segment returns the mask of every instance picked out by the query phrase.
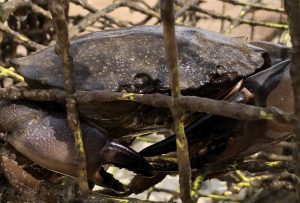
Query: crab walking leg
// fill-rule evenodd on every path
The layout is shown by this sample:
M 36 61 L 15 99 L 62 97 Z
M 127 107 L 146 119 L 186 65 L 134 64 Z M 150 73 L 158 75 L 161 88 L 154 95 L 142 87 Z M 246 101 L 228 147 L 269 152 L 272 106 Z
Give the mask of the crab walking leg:
M 285 91 L 289 94 L 293 94 L 288 89 L 290 85 L 290 77 L 288 73 L 290 60 L 281 62 L 266 70 L 253 75 L 247 78 L 244 83 L 241 91 L 236 93 L 227 99 L 228 101 L 236 103 L 248 103 L 260 106 L 275 106 L 290 112 L 292 111 L 291 95 L 283 96 Z M 189 144 L 221 138 L 233 133 L 236 128 L 240 126 L 243 122 L 238 120 L 216 115 L 211 115 L 205 114 L 203 117 L 186 127 L 186 133 Z M 144 149 L 139 153 L 143 156 L 152 156 L 164 154 L 170 152 L 175 151 L 176 147 L 175 142 L 175 135 L 173 135 L 160 142 L 157 143 Z M 281 135 L 285 136 L 287 131 L 291 131 L 289 127 L 278 124 L 275 125 L 269 125 L 270 129 L 267 129 L 270 131 L 274 128 L 280 128 Z M 247 93 L 247 89 L 251 91 L 251 93 Z M 251 98 L 250 94 L 253 94 L 253 98 Z
M 48 104 L 38 104 L 33 102 L 21 101 L 12 102 L 8 101 L 0 101 L 0 129 L 7 133 L 6 140 L 18 151 L 34 162 L 46 168 L 69 176 L 78 177 L 77 154 L 74 143 L 75 141 L 69 128 L 66 119 L 66 114 L 51 108 L 51 112 L 40 106 L 47 106 L 50 108 Z M 108 140 L 102 132 L 86 123 L 82 122 L 83 141 L 84 147 L 87 153 L 87 171 L 88 179 L 96 184 L 102 185 L 103 179 L 98 170 L 101 165 L 106 164 L 113 164 L 121 168 L 125 168 L 139 174 L 147 176 L 153 175 L 152 169 L 148 162 L 132 149 Z M 103 183 L 107 186 L 107 183 Z
M 198 120 L 189 125 L 185 130 L 187 137 L 189 145 L 193 144 L 197 142 L 212 139 L 216 139 L 225 136 L 233 131 L 239 124 L 238 120 L 221 116 L 206 114 Z M 150 156 L 154 156 L 163 154 L 177 150 L 176 149 L 175 140 L 175 136 L 170 136 L 162 141 L 146 148 L 141 151 L 140 154 L 147 157 Z M 250 99 L 240 91 L 229 98 L 228 101 L 239 103 L 245 103 Z

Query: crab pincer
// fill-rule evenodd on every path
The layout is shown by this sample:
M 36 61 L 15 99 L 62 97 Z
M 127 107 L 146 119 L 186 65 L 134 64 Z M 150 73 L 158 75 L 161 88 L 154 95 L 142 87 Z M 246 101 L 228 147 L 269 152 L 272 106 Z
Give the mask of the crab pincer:
M 49 103 L 39 103 L 30 101 L 8 101 L 4 100 L 0 102 L 0 129 L 7 134 L 4 139 L 15 148 L 19 152 L 37 164 L 53 171 L 73 177 L 78 177 L 77 156 L 74 139 L 66 120 L 66 114 Z M 107 174 L 100 166 L 106 164 L 112 164 L 118 167 L 127 169 L 136 173 L 146 176 L 152 176 L 153 172 L 152 168 L 147 161 L 136 152 L 130 148 L 109 140 L 103 132 L 83 120 L 81 124 L 84 146 L 86 153 L 88 180 L 95 184 L 111 188 L 117 190 L 123 190 L 122 186 L 116 183 L 112 176 L 102 177 Z
M 190 146 L 196 144 L 201 146 L 197 150 L 197 155 L 192 162 L 193 167 L 201 167 L 201 165 L 214 161 L 222 161 L 232 159 L 236 159 L 241 156 L 253 154 L 267 144 L 271 144 L 289 137 L 293 130 L 292 126 L 281 124 L 275 121 L 257 120 L 259 121 L 244 121 L 216 115 L 203 114 L 199 119 L 188 125 L 185 129 L 188 141 Z M 293 112 L 293 98 L 291 86 L 291 80 L 289 70 L 291 60 L 288 58 L 282 61 L 272 58 L 273 61 L 278 61 L 274 65 L 267 69 L 257 73 L 244 79 L 239 89 L 235 92 L 225 96 L 224 100 L 234 103 L 241 103 L 264 107 L 271 106 L 279 108 L 289 112 Z M 154 156 L 176 151 L 176 141 L 175 134 L 142 150 L 140 154 L 145 157 Z

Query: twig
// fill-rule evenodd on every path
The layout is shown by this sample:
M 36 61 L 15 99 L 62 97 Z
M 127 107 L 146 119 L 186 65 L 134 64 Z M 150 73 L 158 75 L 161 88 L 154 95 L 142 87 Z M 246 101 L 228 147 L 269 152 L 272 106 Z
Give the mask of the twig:
M 295 143 L 293 142 L 283 141 L 279 143 L 276 145 L 279 146 L 292 150 L 295 150 Z
M 152 10 L 146 9 L 137 4 L 132 2 L 128 0 L 126 0 L 125 3 L 125 5 L 131 9 L 139 12 L 148 16 L 154 17 L 158 19 L 160 19 L 160 18 L 159 14 Z
M 118 8 L 122 6 L 124 6 L 124 1 L 122 0 L 108 6 L 105 8 L 94 13 L 90 13 L 85 16 L 76 26 L 71 27 L 69 32 L 70 38 L 71 38 L 78 35 L 80 32 L 84 31 L 87 27 L 92 25 L 98 21 L 98 19 L 113 11 Z
M 205 176 L 206 172 L 203 170 L 199 170 L 201 171 L 197 173 L 199 173 L 196 178 L 193 182 L 191 194 L 194 199 L 198 199 L 199 195 L 198 191 L 201 187 L 204 180 L 205 180 Z
M 130 24 L 132 23 L 128 22 L 114 18 L 106 14 L 102 17 L 109 21 L 110 21 L 110 23 L 117 25 L 119 27 L 127 27 L 132 25 Z M 92 13 L 95 13 L 99 11 L 97 8 L 90 4 L 86 1 L 72 0 L 70 2 L 74 3 L 74 4 L 82 6 L 82 7 Z
M 179 5 L 184 6 L 178 10 L 175 14 L 175 19 L 181 16 L 188 10 L 193 6 L 197 6 L 199 3 L 203 1 L 204 0 L 194 0 L 192 1 L 187 3 L 186 5 L 186 3 L 184 4 L 182 3 Z
M 0 14 L 0 21 L 3 22 L 7 21 L 8 18 L 11 13 L 12 13 L 18 8 L 22 6 L 27 5 L 27 2 L 23 0 L 14 0 L 12 1 L 8 1 L 4 3 L 0 4 L 1 7 L 0 8 L 1 13 Z
M 207 172 L 206 173 L 206 177 L 211 177 L 211 174 L 218 174 L 226 172 L 240 170 L 247 171 L 251 173 L 257 173 L 269 171 L 279 171 L 281 170 L 286 171 L 293 172 L 295 168 L 295 165 L 290 161 L 270 161 L 272 162 L 265 161 L 261 161 L 245 160 L 247 161 L 243 161 L 224 163 L 220 163 L 208 165 L 203 167 L 203 171 Z
M 220 31 L 218 32 L 223 33 L 224 33 L 225 24 L 225 20 L 223 19 L 221 19 Z M 226 10 L 227 6 L 226 3 L 223 2 L 222 4 L 222 8 L 221 15 L 225 15 Z
M 252 155 L 252 158 L 257 159 L 264 159 L 271 160 L 275 161 L 273 160 L 284 161 L 292 161 L 292 156 L 288 156 L 275 154 L 269 153 L 271 154 L 264 152 L 259 152 L 254 155 Z
M 155 201 L 141 200 L 133 198 L 121 198 L 115 197 L 105 196 L 99 193 L 94 193 L 96 192 L 92 193 L 91 193 L 85 197 L 81 199 L 77 199 L 77 200 L 72 202 L 77 203 L 164 203 L 166 202 Z
M 34 12 L 39 13 L 50 19 L 51 19 L 51 15 L 50 12 L 45 10 L 41 7 L 36 4 L 32 3 L 33 2 L 29 0 L 23 1 L 25 0 L 11 0 L 1 4 L 1 9 L 3 10 L 2 14 L 1 12 L 0 21 L 3 22 L 7 21 L 8 18 L 10 14 L 11 14 L 17 9 L 20 7 L 26 6 L 30 6 Z
M 181 96 L 177 100 L 177 104 L 184 110 L 194 112 L 204 112 L 242 120 L 274 120 L 283 123 L 292 124 L 296 122 L 296 119 L 293 114 L 285 113 L 276 108 L 265 108 L 247 105 L 246 104 L 230 103 L 226 101 L 222 101 L 194 96 Z M 152 106 L 170 108 L 172 100 L 170 96 L 156 93 L 154 94 L 138 94 L 121 92 L 99 91 L 76 91 L 75 97 L 78 104 L 87 104 L 93 102 L 108 102 L 120 100 L 121 101 L 133 101 Z M 6 88 L 0 88 L 0 98 L 13 100 L 20 99 L 26 99 L 40 101 L 55 101 L 63 103 L 65 100 L 65 92 L 61 90 L 55 89 L 45 90 L 37 89 L 33 90 L 28 88 L 11 86 Z
M 267 6 L 261 5 L 263 4 L 252 3 L 248 1 L 248 2 L 237 0 L 220 0 L 220 1 L 232 4 L 234 5 L 247 6 L 251 7 L 253 9 L 257 10 L 261 10 L 270 11 L 278 13 L 285 13 L 285 12 L 283 8 L 279 8 Z
M 161 18 L 163 23 L 163 31 L 165 52 L 166 54 L 169 73 L 169 77 L 172 97 L 171 110 L 173 115 L 175 127 L 176 138 L 176 142 L 178 165 L 179 178 L 180 188 L 180 195 L 182 202 L 192 203 L 193 201 L 190 195 L 191 187 L 191 172 L 187 141 L 184 130 L 184 126 L 183 117 L 184 113 L 178 104 L 177 100 L 180 96 L 179 80 L 178 65 L 178 55 L 177 42 L 175 32 L 175 20 L 174 15 L 173 0 L 161 0 L 160 3 L 161 14 Z
M 4 32 L 9 35 L 13 37 L 15 41 L 21 44 L 22 44 L 28 48 L 32 49 L 33 50 L 39 50 L 45 48 L 45 46 L 37 43 L 31 40 L 24 35 L 21 34 L 11 29 L 7 26 L 0 22 L 0 31 Z
M 33 3 L 30 3 L 30 5 L 32 9 L 35 13 L 38 13 L 43 15 L 47 18 L 50 19 L 52 19 L 52 17 L 50 12 L 45 10 L 41 7 Z
M 70 45 L 68 33 L 68 28 L 65 16 L 64 9 L 60 0 L 53 0 L 49 2 L 50 4 L 50 9 L 56 29 L 57 35 L 57 42 L 55 50 L 61 58 L 63 62 L 66 96 L 67 118 L 69 126 L 72 131 L 74 135 L 75 141 L 75 147 L 78 153 L 78 166 L 79 186 L 81 191 L 84 192 L 88 191 L 87 177 L 86 166 L 86 158 L 84 149 L 83 145 L 82 134 L 78 117 L 76 109 L 76 97 L 75 99 L 76 88 L 74 80 L 74 72 L 73 61 L 72 57 L 70 53 Z M 68 4 L 68 0 L 66 3 Z
M 111 24 L 115 24 L 116 25 L 119 27 L 127 27 L 132 26 L 132 23 L 130 22 L 125 21 L 111 17 L 110 15 L 104 15 L 104 18 L 110 22 Z
M 212 164 L 212 163 L 201 166 L 201 168 L 197 168 L 199 174 L 198 181 L 196 178 L 194 185 L 196 189 L 200 186 L 196 182 L 202 181 L 208 178 L 211 178 L 215 176 L 215 174 L 219 175 L 220 174 L 238 170 L 246 171 L 252 173 L 273 172 L 284 171 L 288 171 L 289 173 L 293 173 L 295 169 L 295 164 L 291 161 L 265 161 L 249 160 L 241 161 L 216 163 Z M 170 168 L 175 170 L 177 162 L 176 158 L 171 157 L 168 155 L 162 155 L 164 156 L 150 157 L 146 159 L 153 164 L 159 164 L 159 167 L 155 167 L 159 170 L 164 171 L 165 168 L 161 166 L 166 166 L 168 170 Z M 195 195 L 195 193 L 192 194 Z
M 269 22 L 263 22 L 247 20 L 236 18 L 232 17 L 228 15 L 223 15 L 213 11 L 208 11 L 199 7 L 197 7 L 193 6 L 192 9 L 196 11 L 207 15 L 213 18 L 222 19 L 226 20 L 230 22 L 237 22 L 241 24 L 246 24 L 254 26 L 258 26 L 274 28 L 279 29 L 288 29 L 288 25 L 284 24 L 275 23 Z
M 49 190 L 48 192 L 44 186 L 43 186 L 41 181 L 36 179 L 33 177 L 28 173 L 20 166 L 18 164 L 13 158 L 11 152 L 4 147 L 2 147 L 0 153 L 0 164 L 1 162 L 0 168 L 2 168 L 2 170 L 5 176 L 13 187 L 26 198 L 26 200 L 34 201 L 39 200 L 45 200 L 49 202 L 56 202 L 59 200 L 58 197 L 54 196 Z
M 152 19 L 152 16 L 150 16 L 146 15 L 143 19 L 138 22 L 132 24 L 135 26 L 145 25 L 148 21 Z M 150 6 L 149 11 L 150 9 L 156 12 L 158 9 L 159 5 L 159 1 L 157 1 L 157 3 L 151 8 Z
M 290 172 L 293 172 L 295 168 L 295 166 L 293 162 L 291 161 L 268 161 L 270 162 L 262 161 L 245 161 L 241 163 L 238 163 L 235 167 L 240 170 L 251 172 L 251 173 L 255 173 L 267 171 L 271 171 L 286 170 Z
M 248 13 L 253 11 L 253 9 L 249 6 L 245 5 L 241 10 L 239 13 L 239 15 L 238 19 L 244 19 L 245 17 Z M 233 29 L 240 25 L 240 21 L 232 21 L 229 26 L 229 27 L 224 34 L 227 35 L 231 33 Z M 254 18 L 250 19 L 253 20 L 253 19 Z M 252 32 L 252 29 L 251 30 Z
M 207 197 L 218 201 L 222 201 L 220 200 L 227 202 L 227 201 L 234 202 L 238 202 L 242 200 L 240 197 L 234 197 L 221 195 L 213 194 L 207 194 L 199 193 L 199 196 L 203 197 Z
M 82 6 L 83 8 L 90 12 L 94 13 L 98 11 L 98 9 L 93 6 L 94 5 L 89 4 L 87 0 L 82 0 L 84 1 L 80 0 L 70 0 L 70 2 L 74 3 L 74 4 Z
M 266 187 L 265 188 L 269 187 L 272 188 L 276 187 L 280 189 L 286 187 L 290 189 L 297 183 L 297 179 L 294 174 L 284 171 L 280 173 L 270 174 L 269 173 L 262 175 L 256 175 L 248 177 L 242 171 L 238 170 L 237 169 L 236 173 L 241 180 L 241 181 L 234 185 L 233 190 L 236 192 L 242 191 L 241 190 L 246 187 L 249 188 L 251 187 L 258 188 Z M 281 185 L 276 185 L 276 182 L 281 182 L 282 184 L 278 183 Z M 285 179 L 289 179 L 289 181 L 283 180 Z
M 284 2 L 285 8 L 287 12 L 289 20 L 289 24 L 292 46 L 293 46 L 292 53 L 292 61 L 290 71 L 291 76 L 292 80 L 292 84 L 294 93 L 295 115 L 300 119 L 300 56 L 300 25 L 299 27 L 300 21 L 300 0 L 289 0 Z M 300 178 L 300 125 L 298 122 L 295 126 L 296 135 L 295 140 L 296 144 L 296 148 L 294 151 L 294 155 L 293 157 L 296 164 L 296 168 L 295 172 L 298 178 Z M 298 199 L 300 202 L 300 180 L 296 187 Z

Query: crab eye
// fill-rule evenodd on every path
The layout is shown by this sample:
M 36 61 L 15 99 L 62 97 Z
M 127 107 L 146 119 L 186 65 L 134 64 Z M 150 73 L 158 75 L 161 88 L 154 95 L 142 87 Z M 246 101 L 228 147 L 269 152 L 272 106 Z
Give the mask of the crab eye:
M 134 77 L 134 86 L 136 89 L 140 89 L 141 90 L 147 88 L 150 84 L 152 80 L 150 76 L 144 73 L 139 73 L 141 74 L 136 74 Z

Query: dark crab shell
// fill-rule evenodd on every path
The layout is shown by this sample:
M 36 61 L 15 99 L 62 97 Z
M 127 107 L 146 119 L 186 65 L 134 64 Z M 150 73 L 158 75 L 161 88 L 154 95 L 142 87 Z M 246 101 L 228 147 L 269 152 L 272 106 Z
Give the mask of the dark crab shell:
M 162 26 L 143 26 L 107 31 L 103 31 L 85 35 L 71 41 L 71 53 L 74 59 L 76 83 L 78 90 L 108 90 L 115 91 L 126 90 L 130 92 L 144 92 L 151 93 L 169 89 L 169 82 L 164 49 L 163 45 Z M 254 73 L 264 63 L 264 59 L 256 52 L 248 46 L 246 42 L 238 38 L 230 38 L 214 32 L 188 27 L 176 27 L 176 32 L 179 50 L 179 64 L 180 86 L 182 90 L 188 90 L 193 89 L 200 90 L 207 85 L 221 86 L 221 90 L 224 86 L 230 86 L 238 78 L 244 77 Z M 54 52 L 53 46 L 25 57 L 16 59 L 12 61 L 19 73 L 23 75 L 29 84 L 34 87 L 37 83 L 40 84 L 58 88 L 64 88 L 64 83 L 62 63 L 58 56 Z M 142 74 L 150 78 L 153 83 L 148 82 L 151 88 L 131 88 L 134 84 L 139 83 L 136 78 Z
M 78 90 L 102 90 L 119 91 L 123 90 L 136 93 L 169 93 L 169 80 L 163 44 L 162 26 L 143 26 L 107 31 L 97 32 L 85 35 L 71 41 L 71 53 L 74 59 L 76 86 Z M 180 84 L 183 94 L 215 98 L 222 94 L 234 85 L 237 80 L 254 73 L 264 64 L 261 49 L 256 50 L 253 46 L 238 38 L 229 38 L 217 33 L 204 30 L 186 27 L 176 27 L 176 32 L 179 51 L 179 64 Z M 119 137 L 128 133 L 153 128 L 169 126 L 172 122 L 170 118 L 170 110 L 151 107 L 128 101 L 116 101 L 97 104 L 79 105 L 79 113 L 97 125 L 107 129 L 110 137 Z M 26 57 L 15 59 L 12 62 L 19 73 L 23 75 L 27 83 L 34 88 L 44 86 L 59 88 L 64 88 L 63 68 L 61 60 L 54 52 L 54 48 L 50 47 Z

